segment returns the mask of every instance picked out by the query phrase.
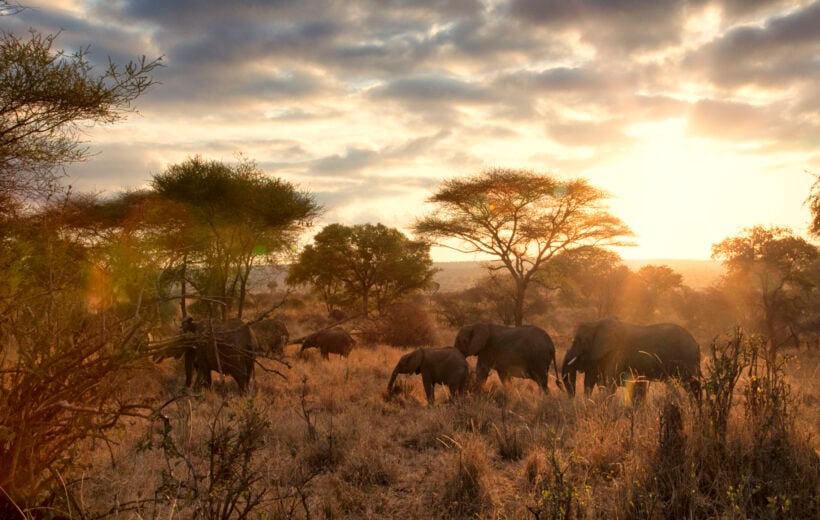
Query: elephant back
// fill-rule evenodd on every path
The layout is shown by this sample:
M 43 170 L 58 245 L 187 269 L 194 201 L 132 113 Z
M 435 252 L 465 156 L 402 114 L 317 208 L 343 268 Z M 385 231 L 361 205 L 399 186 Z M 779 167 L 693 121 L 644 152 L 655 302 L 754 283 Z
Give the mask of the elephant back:
M 284 347 L 289 343 L 289 332 L 284 322 L 277 319 L 264 319 L 254 323 L 251 327 L 257 338 L 261 350 L 268 354 L 280 354 L 284 353 Z

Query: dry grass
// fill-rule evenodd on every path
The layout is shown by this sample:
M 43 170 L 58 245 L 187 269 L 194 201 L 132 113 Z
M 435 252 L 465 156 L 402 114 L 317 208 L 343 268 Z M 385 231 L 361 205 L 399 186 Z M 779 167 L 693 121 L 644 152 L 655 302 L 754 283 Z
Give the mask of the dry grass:
M 198 396 L 181 395 L 182 371 L 172 360 L 140 375 L 133 388 L 155 393 L 157 405 L 170 401 L 152 424 L 135 420 L 123 425 L 117 445 L 85 445 L 88 465 L 65 479 L 75 509 L 87 517 L 132 518 L 216 518 L 230 497 L 238 504 L 231 518 L 243 518 L 241 506 L 258 498 L 248 517 L 301 518 L 663 518 L 686 510 L 695 517 L 743 518 L 764 510 L 773 519 L 818 512 L 820 390 L 818 386 L 819 353 L 803 353 L 785 366 L 794 406 L 788 412 L 793 419 L 784 437 L 762 439 L 744 405 L 748 379 L 741 378 L 730 415 L 725 444 L 717 447 L 698 420 L 697 410 L 678 387 L 652 384 L 646 403 L 638 408 L 627 407 L 620 392 L 613 397 L 596 394 L 592 400 L 571 400 L 556 391 L 544 396 L 532 382 L 515 379 L 505 388 L 493 377 L 485 391 L 449 404 L 446 390 L 440 386 L 435 406 L 427 406 L 419 376 L 401 376 L 399 390 L 389 397 L 385 389 L 391 371 L 403 351 L 389 346 L 356 348 L 347 359 L 332 354 L 328 362 L 317 356 L 298 357 L 293 344 L 286 349 L 293 368 L 285 371 L 288 380 L 258 369 L 251 396 L 239 396 L 232 380 Z M 772 481 L 760 480 L 755 465 L 771 467 Z M 253 437 L 241 442 L 243 432 Z

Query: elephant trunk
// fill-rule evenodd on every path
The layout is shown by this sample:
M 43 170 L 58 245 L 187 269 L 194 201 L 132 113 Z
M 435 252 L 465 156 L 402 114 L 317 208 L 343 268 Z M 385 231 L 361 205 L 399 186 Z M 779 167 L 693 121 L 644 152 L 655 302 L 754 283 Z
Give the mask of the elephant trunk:
M 562 379 L 564 388 L 570 397 L 574 397 L 576 390 L 576 368 L 574 365 L 578 358 L 569 359 L 565 358 L 562 368 Z
M 392 373 L 387 386 L 388 395 L 392 393 L 394 384 L 397 376 L 399 373 L 399 369 L 397 366 Z

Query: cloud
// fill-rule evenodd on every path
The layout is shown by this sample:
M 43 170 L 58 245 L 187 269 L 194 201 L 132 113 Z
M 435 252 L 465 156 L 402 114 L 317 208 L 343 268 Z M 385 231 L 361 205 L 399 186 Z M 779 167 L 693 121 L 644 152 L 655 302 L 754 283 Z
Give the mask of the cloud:
M 742 25 L 731 28 L 723 35 L 706 45 L 694 51 L 687 57 L 685 65 L 697 70 L 709 80 L 720 86 L 734 88 L 751 85 L 772 89 L 781 89 L 786 84 L 816 81 L 820 75 L 820 7 L 820 2 L 816 2 L 783 15 L 772 16 L 761 25 Z
M 792 164 L 819 156 L 820 2 L 804 0 L 348 0 L 244 0 L 240 3 L 209 0 L 119 0 L 115 2 L 74 2 L 75 11 L 60 11 L 57 1 L 42 0 L 43 7 L 3 19 L 4 29 L 23 35 L 30 25 L 52 32 L 63 29 L 57 44 L 71 50 L 91 46 L 94 64 L 105 65 L 109 55 L 119 64 L 145 53 L 149 59 L 163 54 L 165 66 L 154 73 L 159 83 L 136 101 L 142 117 L 129 118 L 127 131 L 94 130 L 88 138 L 102 154 L 71 168 L 72 180 L 98 185 L 139 185 L 155 170 L 194 154 L 229 161 L 242 151 L 269 173 L 297 182 L 321 196 L 332 214 L 399 218 L 399 204 L 415 209 L 442 177 L 470 174 L 486 166 L 529 167 L 580 176 L 629 162 L 629 153 L 643 151 L 653 136 L 636 135 L 629 129 L 668 120 L 688 121 L 686 138 L 727 152 L 752 152 L 761 163 L 787 150 Z
M 375 98 L 397 100 L 405 102 L 418 103 L 481 103 L 489 101 L 489 94 L 482 84 L 453 77 L 433 74 L 422 74 L 413 76 L 396 78 L 380 87 L 375 88 L 372 94 Z
M 602 53 L 631 52 L 676 43 L 680 38 L 686 3 L 682 0 L 577 0 L 569 2 L 562 0 L 512 0 L 509 9 L 510 15 L 526 23 L 544 26 L 554 30 L 579 31 L 583 40 L 592 44 Z

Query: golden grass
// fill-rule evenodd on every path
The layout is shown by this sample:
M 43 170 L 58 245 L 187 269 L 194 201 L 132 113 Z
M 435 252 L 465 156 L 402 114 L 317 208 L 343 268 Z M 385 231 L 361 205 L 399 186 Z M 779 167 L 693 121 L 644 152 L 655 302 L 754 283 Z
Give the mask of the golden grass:
M 109 518 L 171 518 L 208 517 L 207 509 L 234 479 L 206 493 L 215 476 L 210 463 L 215 432 L 240 431 L 251 409 L 264 423 L 243 467 L 263 497 L 254 510 L 270 518 L 664 518 L 675 505 L 730 518 L 752 507 L 753 494 L 737 481 L 729 458 L 712 468 L 702 462 L 710 448 L 689 402 L 678 387 L 652 384 L 645 404 L 635 408 L 625 405 L 621 390 L 613 398 L 597 393 L 592 400 L 571 399 L 553 388 L 546 396 L 532 382 L 515 379 L 506 388 L 493 376 L 484 392 L 467 395 L 451 404 L 445 388 L 437 387 L 436 404 L 428 407 L 419 376 L 399 376 L 399 391 L 388 397 L 385 385 L 403 350 L 384 346 L 355 348 L 349 357 L 297 356 L 294 344 L 285 350 L 292 367 L 288 370 L 269 360 L 260 360 L 264 366 L 283 370 L 288 379 L 258 369 L 250 396 L 240 396 L 232 379 L 201 395 L 180 397 L 161 410 L 166 420 L 126 422 L 120 431 L 117 445 L 90 443 L 85 447 L 87 466 L 66 479 L 77 506 L 88 516 L 107 513 Z M 803 352 L 787 368 L 795 402 L 792 448 L 781 455 L 805 479 L 804 486 L 816 486 L 820 445 L 820 389 L 817 382 L 820 354 Z M 659 423 L 663 409 L 672 402 L 682 410 L 685 451 L 681 460 L 698 462 L 679 471 L 673 464 L 659 465 Z M 154 392 L 157 405 L 182 394 L 182 368 L 169 359 L 133 382 L 134 391 Z M 817 488 L 770 498 L 772 517 L 789 518 L 788 510 L 817 511 Z M 750 453 L 754 437 L 739 403 L 731 416 L 726 454 Z M 800 483 L 792 483 L 782 489 L 800 489 Z M 170 439 L 177 454 L 167 450 Z

